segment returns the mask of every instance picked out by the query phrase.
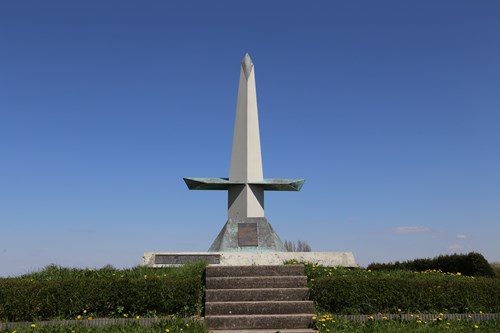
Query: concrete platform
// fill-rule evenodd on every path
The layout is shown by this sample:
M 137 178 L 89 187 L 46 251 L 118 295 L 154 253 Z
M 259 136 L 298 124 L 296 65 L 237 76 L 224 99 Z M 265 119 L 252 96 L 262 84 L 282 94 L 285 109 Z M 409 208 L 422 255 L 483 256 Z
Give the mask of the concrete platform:
M 141 266 L 154 267 L 160 267 L 177 266 L 196 261 L 205 260 L 211 265 L 232 266 L 250 266 L 255 265 L 259 266 L 266 265 L 282 265 L 287 261 L 295 260 L 298 262 L 306 262 L 331 267 L 358 267 L 353 256 L 352 252 L 241 252 L 235 251 L 233 252 L 145 252 L 141 262 Z

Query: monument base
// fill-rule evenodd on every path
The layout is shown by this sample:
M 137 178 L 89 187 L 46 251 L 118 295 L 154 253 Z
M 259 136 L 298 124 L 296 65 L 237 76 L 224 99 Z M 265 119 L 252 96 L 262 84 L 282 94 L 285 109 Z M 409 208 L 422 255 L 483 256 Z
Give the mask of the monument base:
M 179 266 L 187 263 L 204 260 L 210 265 L 233 266 L 272 265 L 282 265 L 288 261 L 306 262 L 329 267 L 358 267 L 353 256 L 352 252 L 239 252 L 236 251 L 232 252 L 145 252 L 140 266 L 155 267 L 160 267 Z
M 268 251 L 281 252 L 285 252 L 286 248 L 268 221 L 265 217 L 249 217 L 240 219 L 230 218 L 226 223 L 213 243 L 207 252 L 228 252 L 233 251 L 256 252 L 264 252 Z

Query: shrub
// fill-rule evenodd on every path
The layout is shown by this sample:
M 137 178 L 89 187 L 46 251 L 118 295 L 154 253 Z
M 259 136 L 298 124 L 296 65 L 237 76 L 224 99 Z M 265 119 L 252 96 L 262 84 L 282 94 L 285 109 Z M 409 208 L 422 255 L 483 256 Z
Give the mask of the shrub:
M 497 278 L 500 278 L 500 262 L 493 262 L 495 263 L 491 263 L 490 265 L 492 268 Z
M 205 267 L 205 263 L 196 263 L 179 268 L 161 269 L 153 269 L 139 268 L 125 272 L 107 269 L 107 272 L 63 269 L 58 270 L 53 266 L 43 271 L 18 278 L 0 279 L 0 320 L 13 321 L 26 321 L 59 318 L 73 319 L 84 312 L 99 317 L 113 316 L 144 315 L 155 313 L 159 315 L 168 315 L 173 314 L 190 315 L 199 314 L 202 308 L 203 286 L 202 276 Z
M 496 313 L 500 311 L 500 283 L 499 279 L 469 277 L 458 274 L 431 272 L 420 273 L 407 271 L 374 272 L 369 270 L 355 269 L 350 270 L 329 268 L 312 265 L 306 265 L 306 273 L 308 277 L 312 297 L 318 310 L 332 313 L 343 314 L 398 313 L 398 309 L 411 313 L 420 312 L 445 313 L 492 312 Z
M 491 266 L 483 256 L 478 253 L 472 252 L 468 254 L 463 254 L 443 255 L 430 259 L 417 259 L 403 262 L 387 263 L 373 263 L 368 266 L 367 269 L 374 270 L 409 270 L 416 271 L 439 270 L 444 272 L 457 273 L 459 272 L 464 275 L 471 276 L 488 276 L 492 277 L 496 275 Z

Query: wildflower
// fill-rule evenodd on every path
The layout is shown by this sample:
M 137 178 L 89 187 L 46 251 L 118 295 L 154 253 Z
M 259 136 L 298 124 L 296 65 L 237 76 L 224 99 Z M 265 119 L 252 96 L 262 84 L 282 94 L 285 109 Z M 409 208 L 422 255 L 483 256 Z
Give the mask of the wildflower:
M 317 317 L 318 316 L 312 316 L 311 320 L 312 319 L 314 321 L 316 321 Z
M 476 324 L 475 326 L 474 324 L 474 328 L 477 329 L 480 327 Z
M 383 316 L 382 319 L 384 320 L 388 320 L 387 316 Z
M 90 316 L 86 319 L 91 320 L 93 320 L 93 318 L 94 317 Z
M 399 312 L 403 311 L 399 308 L 396 310 Z
M 456 273 L 457 276 L 461 276 L 462 274 L 459 272 Z
M 189 324 L 187 323 L 184 325 L 187 327 L 189 327 Z
M 371 273 L 373 271 L 370 269 L 368 269 L 367 272 Z
M 15 331 L 12 331 L 12 333 L 17 333 L 17 330 L 13 330 Z
M 484 313 L 480 310 L 479 313 L 482 314 Z
M 165 330 L 166 333 L 169 333 L 170 331 L 169 327 L 168 329 L 167 327 Z
M 35 328 L 36 326 L 35 322 L 34 324 L 33 322 L 31 325 L 31 328 Z
M 86 308 L 84 311 L 83 309 L 83 313 L 86 314 L 87 312 Z
M 139 319 L 140 319 L 140 316 L 138 315 L 134 318 Z
M 79 315 L 77 317 L 78 320 L 82 319 L 82 317 L 83 316 Z
M 374 319 L 373 315 L 371 315 L 367 318 L 370 320 L 374 320 Z

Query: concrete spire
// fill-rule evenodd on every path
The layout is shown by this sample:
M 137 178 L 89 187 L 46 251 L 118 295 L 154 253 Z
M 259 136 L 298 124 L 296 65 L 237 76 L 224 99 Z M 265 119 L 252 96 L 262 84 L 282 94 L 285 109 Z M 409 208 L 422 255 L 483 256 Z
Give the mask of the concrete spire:
M 233 181 L 245 183 L 245 185 L 229 189 L 228 194 L 228 218 L 264 217 L 264 190 L 258 187 L 249 185 L 250 182 L 258 182 L 263 181 L 263 173 L 260 140 L 254 66 L 248 52 L 243 59 L 241 64 L 233 142 L 229 181 Z
M 234 132 L 229 180 L 232 181 L 250 182 L 263 180 L 263 173 L 261 153 L 259 125 L 257 103 L 254 66 L 248 52 L 243 59 L 241 65 Z
M 208 251 L 214 252 L 225 251 L 286 251 L 283 244 L 264 216 L 264 191 L 268 190 L 277 191 L 299 191 L 304 183 L 304 179 L 263 179 L 263 173 L 260 140 L 254 65 L 252 60 L 247 52 L 241 64 L 236 113 L 229 178 L 183 178 L 190 190 L 228 190 L 228 221 Z

